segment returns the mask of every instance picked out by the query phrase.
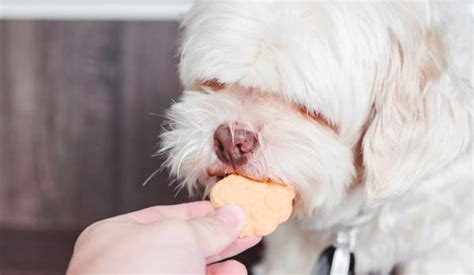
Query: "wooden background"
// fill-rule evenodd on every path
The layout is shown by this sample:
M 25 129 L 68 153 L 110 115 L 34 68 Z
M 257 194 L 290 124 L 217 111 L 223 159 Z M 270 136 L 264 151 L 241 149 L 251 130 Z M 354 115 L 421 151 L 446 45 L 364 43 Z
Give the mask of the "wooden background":
M 176 45 L 178 22 L 111 22 L 45 21 L 0 21 L 0 274 L 63 274 L 77 234 L 87 225 L 99 219 L 157 204 L 169 204 L 188 200 L 185 193 L 176 195 L 170 186 L 166 171 L 160 173 L 143 187 L 142 182 L 161 165 L 160 159 L 151 157 L 155 150 L 162 120 L 159 116 L 181 92 L 176 70 Z M 257 259 L 258 248 L 237 258 L 250 265 Z

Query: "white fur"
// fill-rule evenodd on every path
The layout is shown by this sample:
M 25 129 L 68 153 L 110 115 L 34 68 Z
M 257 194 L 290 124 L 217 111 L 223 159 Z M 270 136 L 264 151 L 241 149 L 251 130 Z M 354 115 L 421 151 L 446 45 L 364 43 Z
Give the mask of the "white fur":
M 380 271 L 387 272 L 397 263 L 406 274 L 449 273 L 474 273 L 472 146 L 472 84 L 471 80 L 472 48 L 466 41 L 471 38 L 472 18 L 468 13 L 470 6 L 462 3 L 390 2 L 217 1 L 197 1 L 183 24 L 180 70 L 181 81 L 188 91 L 169 109 L 167 130 L 162 136 L 162 150 L 168 157 L 165 164 L 184 186 L 193 192 L 200 184 L 209 188 L 217 178 L 207 173 L 209 167 L 225 167 L 213 153 L 213 132 L 221 124 L 226 123 L 233 127 L 244 127 L 253 130 L 260 144 L 247 164 L 237 171 L 254 178 L 269 178 L 295 186 L 299 193 L 294 218 L 267 238 L 266 256 L 259 269 L 263 274 L 305 274 L 322 249 L 328 245 L 338 225 L 352 221 L 361 209 L 376 207 L 375 217 L 361 228 L 356 251 L 358 272 Z M 217 92 L 198 84 L 213 79 L 227 85 Z M 297 108 L 303 108 L 313 115 L 319 114 L 327 120 L 326 124 L 313 121 L 299 112 Z

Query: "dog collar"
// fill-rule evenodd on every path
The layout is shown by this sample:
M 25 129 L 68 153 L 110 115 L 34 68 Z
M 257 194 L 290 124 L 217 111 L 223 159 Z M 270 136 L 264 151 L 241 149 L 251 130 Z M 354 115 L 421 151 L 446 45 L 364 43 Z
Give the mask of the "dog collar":
M 368 210 L 362 211 L 349 223 L 340 226 L 336 232 L 333 244 L 326 248 L 315 262 L 310 274 L 313 275 L 355 275 L 355 267 L 356 261 L 354 252 L 358 233 L 360 226 L 366 223 L 374 217 L 375 209 Z

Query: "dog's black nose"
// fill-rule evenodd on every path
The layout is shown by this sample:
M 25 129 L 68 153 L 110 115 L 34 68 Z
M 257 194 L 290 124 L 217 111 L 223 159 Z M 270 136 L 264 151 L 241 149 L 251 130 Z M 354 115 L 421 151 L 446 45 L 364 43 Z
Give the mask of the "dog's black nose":
M 256 136 L 253 132 L 242 128 L 231 129 L 228 125 L 223 124 L 217 128 L 214 134 L 214 149 L 218 158 L 223 162 L 235 168 L 239 167 L 245 164 L 256 147 L 258 143 Z

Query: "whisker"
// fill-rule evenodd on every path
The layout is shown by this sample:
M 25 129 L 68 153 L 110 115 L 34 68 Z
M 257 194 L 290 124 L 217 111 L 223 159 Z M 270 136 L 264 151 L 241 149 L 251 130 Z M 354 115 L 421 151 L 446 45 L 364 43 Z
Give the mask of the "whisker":
M 160 168 L 157 168 L 142 184 L 142 186 L 145 186 L 160 170 Z
M 169 181 L 168 186 L 169 187 L 173 185 L 177 182 L 177 180 L 175 177 L 174 179 L 170 179 L 170 183 Z
M 166 115 L 162 114 L 160 114 L 151 112 L 147 114 L 153 116 L 154 116 L 162 118 L 166 118 Z
M 176 170 L 176 174 L 179 179 L 180 175 L 180 171 L 182 163 L 184 160 L 194 149 L 191 149 L 183 153 L 178 163 Z M 188 145 L 183 148 L 182 152 L 187 149 L 185 147 L 192 146 L 192 144 Z
M 231 136 L 232 144 L 235 144 L 234 135 L 234 129 L 235 129 L 233 124 L 229 123 L 230 130 Z

